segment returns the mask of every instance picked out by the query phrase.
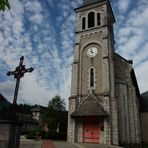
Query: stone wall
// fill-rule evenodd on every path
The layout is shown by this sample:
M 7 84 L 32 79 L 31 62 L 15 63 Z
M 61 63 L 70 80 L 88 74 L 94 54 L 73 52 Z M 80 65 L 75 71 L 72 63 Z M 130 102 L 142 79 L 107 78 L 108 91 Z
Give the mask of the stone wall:
M 141 123 L 142 131 L 142 135 L 143 139 L 142 139 L 145 144 L 148 144 L 148 112 L 142 112 L 141 115 Z
M 0 148 L 19 148 L 20 138 L 21 126 L 23 125 L 19 122 L 5 121 L 1 121 L 0 119 Z
M 76 106 L 76 98 L 74 97 L 75 98 L 70 98 L 69 101 L 69 105 L 68 120 L 68 124 L 67 137 L 67 141 L 70 142 L 75 142 L 76 138 L 75 140 L 76 136 L 75 138 L 75 132 L 76 128 L 74 127 L 76 126 L 75 121 L 72 117 L 71 119 L 71 116 L 70 116 L 73 111 L 74 113 Z
M 140 121 L 139 114 L 140 116 L 139 109 L 139 99 L 137 95 L 137 89 L 134 83 L 134 81 L 132 75 L 131 76 L 132 70 L 132 65 L 131 61 L 128 61 L 116 54 L 115 54 L 114 58 L 115 68 L 115 79 L 116 91 L 115 91 L 118 104 L 118 115 L 119 135 L 119 143 L 122 144 L 129 144 L 131 145 L 136 144 L 140 144 L 141 140 Z

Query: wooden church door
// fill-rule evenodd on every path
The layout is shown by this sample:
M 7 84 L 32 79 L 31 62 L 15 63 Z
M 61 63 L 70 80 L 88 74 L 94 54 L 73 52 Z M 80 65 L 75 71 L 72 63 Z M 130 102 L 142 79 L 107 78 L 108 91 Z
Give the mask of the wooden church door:
M 83 132 L 83 142 L 86 143 L 99 143 L 100 137 L 100 131 L 98 118 L 92 117 L 87 117 L 84 119 Z

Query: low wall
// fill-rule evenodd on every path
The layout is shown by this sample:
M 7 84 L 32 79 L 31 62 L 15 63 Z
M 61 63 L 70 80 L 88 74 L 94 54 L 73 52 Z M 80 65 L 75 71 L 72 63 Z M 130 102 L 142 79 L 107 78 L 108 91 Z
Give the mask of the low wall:
M 23 125 L 19 122 L 13 121 L 6 121 L 0 120 L 0 148 L 19 148 L 20 138 L 21 126 Z

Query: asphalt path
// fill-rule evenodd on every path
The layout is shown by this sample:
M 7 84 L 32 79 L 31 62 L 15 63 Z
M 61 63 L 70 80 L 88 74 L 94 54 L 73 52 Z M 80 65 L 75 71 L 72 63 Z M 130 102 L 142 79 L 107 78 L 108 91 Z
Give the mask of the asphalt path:
M 72 143 L 57 141 L 46 140 L 42 141 L 25 140 L 21 140 L 20 144 L 20 148 L 120 148 L 120 147 L 108 145 L 100 144 L 90 144 L 76 143 Z

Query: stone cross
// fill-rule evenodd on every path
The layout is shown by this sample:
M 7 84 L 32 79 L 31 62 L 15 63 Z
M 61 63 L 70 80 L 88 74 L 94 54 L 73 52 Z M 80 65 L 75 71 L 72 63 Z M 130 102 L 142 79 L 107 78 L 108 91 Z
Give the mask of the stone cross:
M 25 65 L 23 65 L 24 58 L 23 55 L 20 59 L 20 62 L 18 67 L 16 67 L 15 71 L 9 71 L 7 74 L 8 76 L 13 75 L 16 80 L 15 92 L 14 93 L 13 104 L 15 105 L 17 102 L 18 91 L 19 89 L 20 80 L 24 75 L 24 74 L 28 72 L 31 72 L 35 69 L 31 67 L 27 69 L 26 70 Z

